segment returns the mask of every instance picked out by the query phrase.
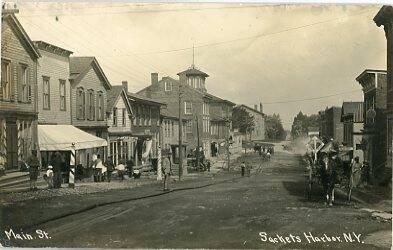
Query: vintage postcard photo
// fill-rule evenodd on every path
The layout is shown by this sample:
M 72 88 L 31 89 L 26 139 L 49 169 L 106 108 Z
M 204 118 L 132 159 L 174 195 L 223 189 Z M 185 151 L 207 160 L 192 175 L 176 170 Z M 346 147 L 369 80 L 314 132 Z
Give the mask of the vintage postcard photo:
M 3 1 L 1 13 L 0 152 L 0 247 L 46 248 L 145 249 L 390 249 L 392 245 L 393 47 L 393 7 L 389 5 L 355 4 L 190 3 L 82 2 L 47 2 Z

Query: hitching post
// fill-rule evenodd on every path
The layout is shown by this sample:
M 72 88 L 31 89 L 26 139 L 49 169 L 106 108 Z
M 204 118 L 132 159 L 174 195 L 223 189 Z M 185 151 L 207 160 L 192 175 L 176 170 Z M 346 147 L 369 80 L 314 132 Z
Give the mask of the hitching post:
M 75 143 L 72 143 L 71 149 L 70 162 L 69 182 L 69 186 L 70 188 L 74 188 L 75 186 L 75 151 L 76 153 L 75 147 Z

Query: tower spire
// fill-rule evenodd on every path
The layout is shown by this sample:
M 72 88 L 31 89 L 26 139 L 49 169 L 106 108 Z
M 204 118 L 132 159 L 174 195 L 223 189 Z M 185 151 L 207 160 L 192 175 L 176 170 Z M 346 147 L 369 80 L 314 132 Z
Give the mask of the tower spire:
M 194 60 L 195 58 L 194 47 L 194 43 L 193 46 L 193 48 L 192 52 L 193 50 L 192 59 L 192 68 L 195 68 Z

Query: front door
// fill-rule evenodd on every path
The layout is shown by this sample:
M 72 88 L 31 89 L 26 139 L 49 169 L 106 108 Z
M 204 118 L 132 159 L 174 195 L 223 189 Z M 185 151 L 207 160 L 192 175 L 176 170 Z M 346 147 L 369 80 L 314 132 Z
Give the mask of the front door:
M 18 136 L 16 123 L 7 123 L 7 133 L 6 137 L 7 143 L 7 169 L 17 169 L 18 167 L 18 144 L 17 140 Z

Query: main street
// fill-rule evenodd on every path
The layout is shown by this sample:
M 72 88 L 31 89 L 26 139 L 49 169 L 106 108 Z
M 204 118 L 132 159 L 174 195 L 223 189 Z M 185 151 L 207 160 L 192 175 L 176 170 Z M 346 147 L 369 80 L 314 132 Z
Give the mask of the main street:
M 326 207 L 320 197 L 320 189 L 315 190 L 313 201 L 307 201 L 304 197 L 304 186 L 303 167 L 299 165 L 299 156 L 278 151 L 269 163 L 263 163 L 261 172 L 253 171 L 251 177 L 236 178 L 207 187 L 173 192 L 154 197 L 102 206 L 39 225 L 37 229 L 44 230 L 48 235 L 48 239 L 20 240 L 12 240 L 13 246 L 38 247 L 94 247 L 117 248 L 246 248 L 314 248 L 319 249 L 323 247 L 348 248 L 348 247 L 369 249 L 375 247 L 390 247 L 391 223 L 373 220 L 369 213 L 360 209 L 360 204 L 346 205 L 343 196 L 338 195 L 335 207 Z M 248 156 L 248 160 L 256 161 L 258 156 Z

